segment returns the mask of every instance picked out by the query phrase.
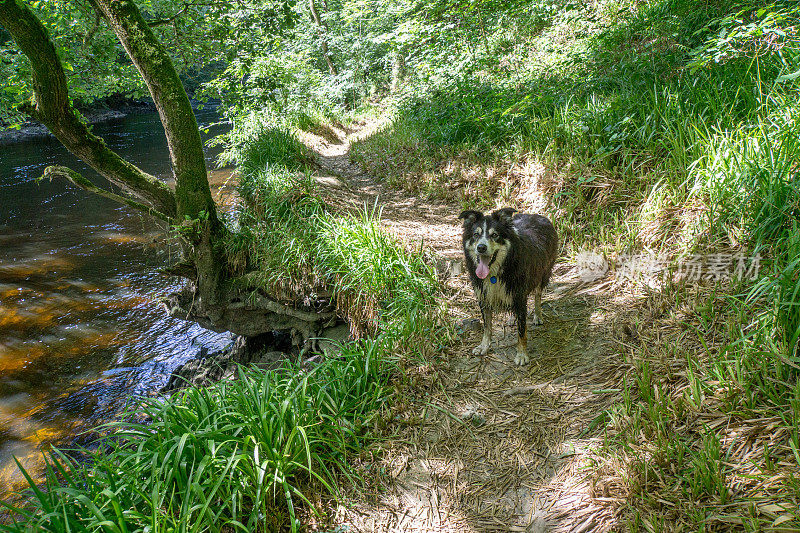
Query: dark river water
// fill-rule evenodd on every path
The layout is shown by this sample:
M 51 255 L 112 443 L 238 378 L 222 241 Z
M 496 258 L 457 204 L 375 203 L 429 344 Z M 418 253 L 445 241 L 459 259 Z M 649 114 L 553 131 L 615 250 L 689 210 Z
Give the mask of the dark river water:
M 68 153 L 54 138 L 46 138 L 0 146 L 0 497 L 20 481 L 13 457 L 18 457 L 35 472 L 41 466 L 40 449 L 51 443 L 68 443 L 84 431 L 113 417 L 134 395 L 149 394 L 163 386 L 170 371 L 205 347 L 213 351 L 223 347 L 231 341 L 229 335 L 207 331 L 195 325 L 167 317 L 157 300 L 174 288 L 176 282 L 157 273 L 157 269 L 167 264 L 176 250 L 167 247 L 165 232 L 149 217 L 61 182 L 35 182 L 48 164 L 68 165 L 101 185 L 105 181 Z M 94 127 L 112 149 L 145 170 L 168 181 L 170 175 L 169 158 L 163 130 L 155 112 L 135 115 Z M 214 122 L 218 118 L 213 111 L 198 111 L 200 125 Z M 221 133 L 224 126 L 214 126 L 206 137 Z

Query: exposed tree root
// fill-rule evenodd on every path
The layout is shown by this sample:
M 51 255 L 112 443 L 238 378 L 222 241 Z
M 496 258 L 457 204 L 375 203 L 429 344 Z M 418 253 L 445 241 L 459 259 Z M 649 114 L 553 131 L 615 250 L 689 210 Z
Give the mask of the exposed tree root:
M 312 308 L 303 309 L 283 303 L 264 295 L 256 290 L 246 292 L 231 288 L 226 295 L 212 306 L 208 305 L 196 294 L 191 283 L 182 291 L 171 294 L 163 302 L 169 315 L 180 319 L 193 321 L 208 329 L 219 332 L 228 331 L 247 337 L 254 337 L 274 331 L 289 331 L 292 335 L 294 345 L 301 346 L 309 339 L 316 337 L 325 328 L 334 325 L 337 319 L 336 311 L 330 308 L 329 302 L 316 302 L 316 309 Z

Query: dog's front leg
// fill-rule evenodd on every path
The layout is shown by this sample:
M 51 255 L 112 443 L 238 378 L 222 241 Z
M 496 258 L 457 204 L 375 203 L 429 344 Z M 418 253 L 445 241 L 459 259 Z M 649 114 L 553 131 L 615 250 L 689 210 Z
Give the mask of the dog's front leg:
M 487 304 L 481 304 L 481 310 L 483 322 L 483 337 L 481 343 L 472 351 L 473 355 L 483 356 L 487 353 L 491 342 L 492 332 L 492 308 Z
M 516 353 L 514 361 L 518 366 L 526 365 L 529 361 L 529 357 L 527 353 L 527 299 L 524 297 L 514 301 L 514 314 L 516 315 L 518 332 L 518 340 L 516 348 Z

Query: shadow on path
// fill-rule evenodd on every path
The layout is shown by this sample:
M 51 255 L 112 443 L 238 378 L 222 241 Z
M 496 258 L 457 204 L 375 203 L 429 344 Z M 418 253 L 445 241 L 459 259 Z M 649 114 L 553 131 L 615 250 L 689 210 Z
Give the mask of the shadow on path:
M 557 265 L 554 280 L 545 295 L 544 326 L 529 326 L 530 365 L 520 368 L 513 364 L 515 329 L 496 320 L 494 345 L 487 357 L 476 357 L 470 353 L 480 338 L 479 312 L 465 273 L 446 278 L 450 317 L 457 325 L 459 339 L 442 357 L 421 369 L 411 369 L 412 384 L 403 396 L 414 399 L 407 405 L 399 406 L 392 437 L 384 442 L 379 464 L 369 466 L 383 488 L 370 496 L 355 494 L 337 510 L 336 522 L 356 531 L 384 532 L 395 531 L 510 531 L 531 532 L 558 531 L 607 531 L 614 526 L 614 508 L 593 493 L 587 470 L 587 451 L 598 444 L 591 423 L 600 419 L 627 367 L 619 364 L 623 353 L 613 341 L 613 318 L 623 302 L 615 301 L 608 290 L 609 282 L 586 286 L 566 264 Z M 343 131 L 337 144 L 309 133 L 303 140 L 315 150 L 321 170 L 318 181 L 336 188 L 333 202 L 343 209 L 379 208 L 382 213 L 382 224 L 411 244 L 423 242 L 444 258 L 454 274 L 461 272 L 459 207 L 434 203 L 387 190 L 348 159 L 349 139 Z

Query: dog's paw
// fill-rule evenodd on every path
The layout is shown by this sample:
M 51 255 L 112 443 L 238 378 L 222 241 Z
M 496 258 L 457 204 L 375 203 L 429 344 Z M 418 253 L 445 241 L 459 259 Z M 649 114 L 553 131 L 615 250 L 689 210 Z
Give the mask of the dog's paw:
M 482 343 L 477 346 L 472 350 L 472 354 L 478 356 L 483 356 L 487 354 L 489 348 L 488 344 L 484 344 Z
M 514 361 L 516 365 L 521 366 L 527 365 L 529 362 L 529 356 L 524 352 L 517 351 L 515 356 Z

